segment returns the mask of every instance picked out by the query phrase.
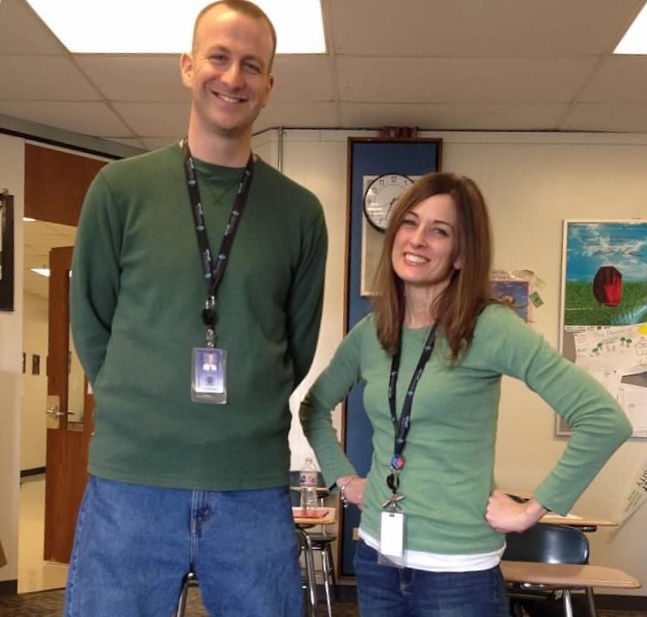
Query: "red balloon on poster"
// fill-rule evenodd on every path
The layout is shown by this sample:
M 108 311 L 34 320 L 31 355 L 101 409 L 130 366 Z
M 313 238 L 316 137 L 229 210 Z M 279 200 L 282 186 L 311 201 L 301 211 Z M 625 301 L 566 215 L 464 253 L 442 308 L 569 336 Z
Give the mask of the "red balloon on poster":
M 618 269 L 612 266 L 601 266 L 598 270 L 594 278 L 593 285 L 593 293 L 595 297 L 600 303 L 610 307 L 615 307 L 620 304 L 622 297 L 622 274 Z

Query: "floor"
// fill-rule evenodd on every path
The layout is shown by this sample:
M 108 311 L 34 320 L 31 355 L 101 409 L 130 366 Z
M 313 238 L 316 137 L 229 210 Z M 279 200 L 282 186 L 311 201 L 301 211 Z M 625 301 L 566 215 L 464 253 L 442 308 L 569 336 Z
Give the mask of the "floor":
M 20 491 L 19 536 L 18 555 L 18 594 L 47 590 L 64 588 L 66 582 L 68 566 L 43 561 L 45 480 L 44 475 L 27 477 L 23 479 Z
M 63 590 L 6 597 L 0 596 L 0 615 L 8 617 L 58 617 L 62 616 L 63 600 Z M 186 607 L 185 617 L 208 617 L 200 599 L 198 590 L 191 590 Z M 357 605 L 353 602 L 338 602 L 333 605 L 333 617 L 358 617 Z M 327 617 L 327 612 L 324 604 L 320 604 L 317 608 L 317 617 Z

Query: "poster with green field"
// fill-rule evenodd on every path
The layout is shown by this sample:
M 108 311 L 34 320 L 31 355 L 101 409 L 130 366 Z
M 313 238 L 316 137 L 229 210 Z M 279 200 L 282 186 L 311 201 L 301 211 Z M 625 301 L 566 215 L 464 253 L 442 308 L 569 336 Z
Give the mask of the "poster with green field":
M 647 220 L 622 220 L 618 221 L 564 221 L 560 345 L 563 355 L 589 372 L 611 392 L 625 410 L 634 427 L 634 436 L 647 438 Z M 570 434 L 570 428 L 558 418 L 557 434 Z

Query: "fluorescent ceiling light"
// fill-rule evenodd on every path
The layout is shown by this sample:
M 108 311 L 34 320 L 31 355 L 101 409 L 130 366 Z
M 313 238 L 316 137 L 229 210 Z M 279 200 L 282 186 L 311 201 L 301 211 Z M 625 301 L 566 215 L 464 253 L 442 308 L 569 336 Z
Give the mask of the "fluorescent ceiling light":
M 33 268 L 30 270 L 36 274 L 47 277 L 51 276 L 50 275 L 50 269 L 48 268 L 43 267 L 41 268 Z
M 624 36 L 614 51 L 614 54 L 622 54 L 647 55 L 647 4 L 646 4 L 628 29 Z
M 68 50 L 73 53 L 117 54 L 126 53 L 165 53 L 174 54 L 190 50 L 194 20 L 200 10 L 208 4 L 207 0 L 89 0 L 27 0 L 33 9 Z M 278 43 L 277 52 L 289 54 L 314 54 L 326 52 L 320 0 L 300 0 L 294 3 L 283 0 L 255 0 L 257 4 L 267 13 L 276 28 Z

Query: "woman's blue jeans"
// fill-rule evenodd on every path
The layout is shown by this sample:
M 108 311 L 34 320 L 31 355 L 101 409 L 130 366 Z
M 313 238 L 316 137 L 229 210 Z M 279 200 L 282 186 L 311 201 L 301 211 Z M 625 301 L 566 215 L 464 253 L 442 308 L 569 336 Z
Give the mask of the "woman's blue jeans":
M 355 557 L 355 569 L 357 578 L 360 613 L 362 617 L 509 617 L 508 602 L 501 573 L 499 567 L 484 571 L 470 572 L 430 572 L 379 564 L 377 552 L 360 540 Z
M 164 489 L 110 481 L 91 476 L 80 508 L 68 581 L 64 616 L 72 617 L 171 617 L 176 607 L 184 576 L 191 569 L 196 572 L 203 603 L 208 612 L 219 617 L 302 617 L 304 609 L 301 577 L 298 561 L 298 548 L 287 487 L 258 490 L 216 492 Z

